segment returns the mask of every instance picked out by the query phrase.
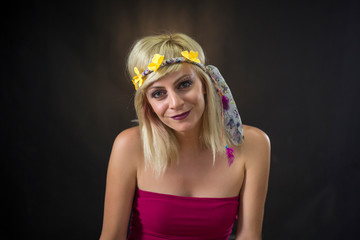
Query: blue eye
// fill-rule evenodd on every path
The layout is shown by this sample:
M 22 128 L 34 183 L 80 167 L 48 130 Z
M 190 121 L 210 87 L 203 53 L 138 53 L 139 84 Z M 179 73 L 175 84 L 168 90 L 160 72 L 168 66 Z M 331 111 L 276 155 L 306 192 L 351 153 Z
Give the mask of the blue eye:
M 163 96 L 165 94 L 164 91 L 159 90 L 155 90 L 157 91 L 152 92 L 151 97 L 154 98 L 159 98 Z
M 179 84 L 179 88 L 187 88 L 191 86 L 192 85 L 192 81 L 190 80 L 186 80 L 184 81 Z

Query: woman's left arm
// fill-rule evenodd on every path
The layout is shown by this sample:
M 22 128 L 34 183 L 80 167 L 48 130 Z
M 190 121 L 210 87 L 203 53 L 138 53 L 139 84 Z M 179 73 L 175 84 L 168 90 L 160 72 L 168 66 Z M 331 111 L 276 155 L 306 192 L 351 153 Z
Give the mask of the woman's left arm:
M 245 176 L 240 195 L 240 201 L 236 239 L 237 240 L 261 240 L 265 201 L 267 192 L 270 164 L 270 141 L 267 135 L 259 129 L 253 127 L 245 126 L 244 131 L 245 138 L 241 148 L 241 153 L 245 160 Z

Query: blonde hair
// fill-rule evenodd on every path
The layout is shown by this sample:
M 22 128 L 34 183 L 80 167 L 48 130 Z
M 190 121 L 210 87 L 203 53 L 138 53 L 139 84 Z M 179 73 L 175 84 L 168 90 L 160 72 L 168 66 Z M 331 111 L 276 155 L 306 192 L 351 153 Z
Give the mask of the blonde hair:
M 145 167 L 150 165 L 157 174 L 163 173 L 168 165 L 178 162 L 178 143 L 173 130 L 161 122 L 161 120 L 156 116 L 147 100 L 146 93 L 148 87 L 158 79 L 170 72 L 179 71 L 182 63 L 178 64 L 173 64 L 160 68 L 146 77 L 142 86 L 136 91 L 134 103 L 139 123 L 143 147 L 145 163 Z M 130 52 L 127 65 L 130 76 L 133 77 L 134 73 L 134 67 L 138 68 L 140 72 L 144 71 L 156 53 L 164 55 L 164 60 L 181 56 L 181 52 L 193 50 L 199 53 L 198 58 L 201 63 L 205 65 L 205 57 L 201 46 L 194 40 L 185 34 L 177 33 L 175 34 L 164 34 L 145 37 L 135 42 Z M 200 68 L 194 65 L 190 64 L 202 81 L 205 88 L 205 109 L 202 118 L 202 125 L 199 138 L 201 144 L 207 148 L 211 149 L 213 153 L 213 163 L 215 160 L 216 153 L 224 153 L 224 146 L 230 143 L 230 139 L 224 132 L 224 124 L 222 120 L 220 104 L 216 95 L 216 91 L 209 76 Z

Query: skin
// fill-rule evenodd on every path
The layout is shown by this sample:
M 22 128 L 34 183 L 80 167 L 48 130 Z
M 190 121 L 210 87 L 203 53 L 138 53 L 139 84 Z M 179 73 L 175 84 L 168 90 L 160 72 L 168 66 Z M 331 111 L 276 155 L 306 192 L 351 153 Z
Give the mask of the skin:
M 204 89 L 201 81 L 192 68 L 184 63 L 181 70 L 166 75 L 154 83 L 148 88 L 146 97 L 154 112 L 163 123 L 175 130 L 176 135 L 179 142 L 179 164 L 169 166 L 164 174 L 157 178 L 152 174 L 150 167 L 145 170 L 140 134 L 138 127 L 128 129 L 120 133 L 115 139 L 109 162 L 105 198 L 103 227 L 100 240 L 115 239 L 126 239 L 128 223 L 130 216 L 134 192 L 136 187 L 148 191 L 181 196 L 200 197 L 213 197 L 220 198 L 225 197 L 240 196 L 239 218 L 236 236 L 236 240 L 260 240 L 261 236 L 265 200 L 267 191 L 270 162 L 270 142 L 268 136 L 258 128 L 244 125 L 244 132 L 245 140 L 240 146 L 234 147 L 235 153 L 235 162 L 229 167 L 225 156 L 217 155 L 214 167 L 212 163 L 212 154 L 210 150 L 202 148 L 198 140 L 200 124 L 205 105 L 204 96 Z M 184 120 L 176 120 L 171 117 L 190 111 L 189 115 Z

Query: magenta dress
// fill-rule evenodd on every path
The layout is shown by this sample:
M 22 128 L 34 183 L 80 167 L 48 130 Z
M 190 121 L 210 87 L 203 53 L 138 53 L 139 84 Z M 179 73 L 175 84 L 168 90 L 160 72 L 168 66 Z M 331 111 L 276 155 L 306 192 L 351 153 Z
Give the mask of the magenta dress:
M 161 240 L 165 239 L 184 240 L 227 240 L 232 231 L 232 227 L 237 217 L 239 202 L 239 197 L 213 198 L 203 198 L 178 196 L 144 191 L 137 188 L 135 194 L 132 212 L 132 217 L 128 239 L 131 240 Z

